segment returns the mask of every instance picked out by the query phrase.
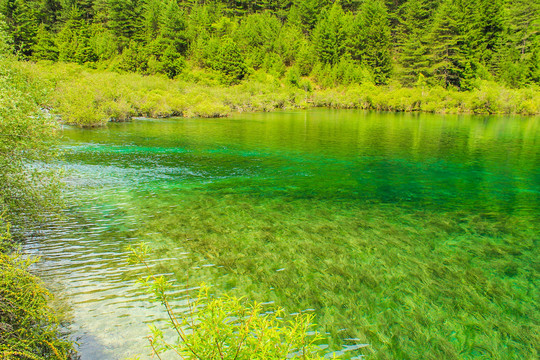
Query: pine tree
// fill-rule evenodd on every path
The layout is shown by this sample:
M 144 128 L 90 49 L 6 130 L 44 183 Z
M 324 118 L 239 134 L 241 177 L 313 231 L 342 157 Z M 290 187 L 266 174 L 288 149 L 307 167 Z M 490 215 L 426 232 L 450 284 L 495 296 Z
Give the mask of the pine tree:
M 109 0 L 108 6 L 110 19 L 108 25 L 113 30 L 119 41 L 119 48 L 121 49 L 131 41 L 138 41 L 145 37 L 143 31 L 144 27 L 143 17 L 144 5 L 144 0 Z
M 83 22 L 80 27 L 77 33 L 77 39 L 76 50 L 74 54 L 74 59 L 77 63 L 82 64 L 94 62 L 97 60 L 97 56 L 95 52 L 90 43 L 90 34 L 89 25 L 85 22 Z
M 319 15 L 326 5 L 327 1 L 323 0 L 296 0 L 293 7 L 291 9 L 289 15 L 289 21 L 291 21 L 302 28 L 306 34 L 310 33 L 315 27 L 318 21 Z
M 188 40 L 186 30 L 187 27 L 184 12 L 180 9 L 176 0 L 168 0 L 165 5 L 163 15 L 160 20 L 161 37 L 166 40 L 168 47 L 171 46 L 180 54 L 185 54 L 188 48 Z
M 391 33 L 386 6 L 382 0 L 376 0 L 374 1 L 366 1 L 363 5 L 357 21 L 359 34 L 358 38 L 361 43 L 357 43 L 353 51 L 353 58 L 359 59 L 370 68 L 376 84 L 383 84 L 388 81 L 392 68 L 392 64 L 391 53 L 392 49 L 391 42 Z
M 401 67 L 400 74 L 400 80 L 407 85 L 411 85 L 416 82 L 420 74 L 426 76 L 429 71 L 428 48 L 426 42 L 426 30 L 429 18 L 430 11 L 428 4 L 425 0 L 410 0 L 401 7 L 398 18 L 399 20 L 397 39 L 397 50 Z
M 503 0 L 481 0 L 480 5 L 481 9 L 480 13 L 479 26 L 480 38 L 479 44 L 480 58 L 481 62 L 485 64 L 490 64 L 493 54 L 496 50 L 496 47 L 503 32 Z
M 464 76 L 465 67 L 470 66 L 470 60 L 465 56 L 467 52 L 465 48 L 465 36 L 462 23 L 460 18 L 461 10 L 454 0 L 444 0 L 440 6 L 436 14 L 429 37 L 430 43 L 430 52 L 431 72 L 437 83 L 445 87 L 454 86 L 460 89 L 460 83 Z
M 247 68 L 245 61 L 236 44 L 231 38 L 225 38 L 222 43 L 215 59 L 213 59 L 212 68 L 219 71 L 223 77 L 223 82 L 226 84 L 233 84 L 237 83 L 244 78 L 247 73 Z
M 58 58 L 58 49 L 54 41 L 53 36 L 46 28 L 46 24 L 41 24 L 38 29 L 36 37 L 36 42 L 33 48 L 33 58 L 39 60 L 47 60 L 56 61 Z
M 43 24 L 47 25 L 47 30 L 50 30 L 53 25 L 55 25 L 58 19 L 61 12 L 62 6 L 59 0 L 41 0 L 38 6 L 36 16 L 39 22 Z
M 21 58 L 29 58 L 32 53 L 32 49 L 34 45 L 38 26 L 34 11 L 29 6 L 27 1 L 21 0 L 15 0 L 12 4 L 11 21 L 8 21 L 8 23 L 13 41 L 14 50 L 18 53 Z
M 55 41 L 58 48 L 58 60 L 63 61 L 72 62 L 70 61 L 76 62 L 75 53 L 76 55 L 79 40 L 78 35 L 84 23 L 82 19 L 82 15 L 76 6 L 73 6 L 68 9 L 64 9 L 64 14 L 63 16 L 66 20 L 56 37 Z
M 527 1 L 521 0 L 516 0 L 506 4 L 503 16 L 503 30 L 497 39 L 491 62 L 492 68 L 499 80 L 512 87 L 519 87 L 531 82 L 538 82 L 538 52 L 540 47 L 538 34 L 540 31 L 540 0 L 534 0 Z
M 345 53 L 346 47 L 346 37 L 344 18 L 345 20 L 345 15 L 339 1 L 336 1 L 330 9 L 323 14 L 321 19 L 314 30 L 313 39 L 316 51 L 320 60 L 324 63 L 334 64 L 338 62 L 340 57 Z
M 160 32 L 160 25 L 162 16 L 164 9 L 164 2 L 161 0 L 148 0 L 145 4 L 143 12 L 144 24 L 145 42 L 149 43 L 158 37 Z
M 163 53 L 162 60 L 163 65 L 163 69 L 166 75 L 171 79 L 177 76 L 181 72 L 185 65 L 183 57 L 180 55 L 174 46 L 170 45 Z

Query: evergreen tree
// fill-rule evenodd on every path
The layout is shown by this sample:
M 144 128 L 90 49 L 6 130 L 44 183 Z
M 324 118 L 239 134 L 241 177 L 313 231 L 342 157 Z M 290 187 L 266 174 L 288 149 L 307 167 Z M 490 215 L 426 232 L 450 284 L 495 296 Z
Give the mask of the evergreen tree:
M 417 81 L 420 74 L 426 76 L 429 72 L 428 49 L 426 42 L 426 30 L 429 19 L 430 10 L 426 0 L 411 0 L 402 5 L 398 16 L 399 22 L 398 29 L 398 33 L 396 37 L 397 43 L 397 51 L 399 58 L 399 64 L 401 65 L 400 74 L 400 80 L 407 85 L 411 85 Z
M 219 71 L 223 77 L 223 82 L 226 84 L 233 84 L 237 83 L 244 78 L 247 73 L 247 68 L 245 61 L 236 44 L 232 39 L 228 38 L 223 40 L 216 57 L 212 63 L 212 68 Z
M 77 32 L 76 50 L 74 54 L 74 59 L 77 63 L 82 64 L 94 62 L 97 60 L 97 56 L 95 52 L 90 43 L 90 32 L 89 25 L 85 22 L 83 22 L 79 29 L 78 34 Z
M 143 12 L 144 24 L 145 42 L 149 43 L 158 37 L 160 32 L 160 26 L 162 15 L 164 11 L 164 4 L 163 0 L 148 0 L 145 4 Z
M 8 18 L 7 21 L 10 31 L 13 43 L 14 50 L 18 53 L 21 58 L 29 58 L 32 53 L 32 49 L 34 45 L 38 26 L 34 11 L 30 7 L 28 2 L 23 0 L 15 0 L 13 1 L 8 1 L 6 8 L 11 14 L 11 18 Z
M 250 65 L 256 68 L 260 67 L 266 55 L 270 52 L 275 52 L 277 45 L 277 38 L 282 32 L 282 25 L 277 17 L 268 12 L 264 12 L 248 15 L 235 32 L 235 39 L 238 45 L 248 57 Z
M 52 26 L 56 24 L 57 21 L 61 12 L 62 6 L 59 0 L 40 0 L 36 16 L 39 22 L 43 24 L 47 25 L 47 30 L 49 30 Z
M 329 11 L 325 11 L 320 21 L 315 28 L 313 38 L 314 43 L 319 59 L 324 63 L 334 64 L 338 62 L 340 57 L 345 53 L 346 47 L 345 17 L 343 10 L 339 1 L 336 1 L 330 9 Z
M 321 12 L 324 8 L 328 1 L 322 0 L 296 0 L 294 5 L 291 9 L 289 15 L 289 21 L 293 22 L 296 25 L 302 27 L 305 33 L 310 33 L 315 27 L 317 23 L 319 16 Z
M 525 1 L 521 0 L 506 3 L 505 11 L 503 15 L 503 31 L 497 39 L 497 41 L 491 63 L 494 72 L 499 80 L 512 87 L 519 87 L 531 82 L 538 82 L 538 61 L 540 21 L 540 17 L 537 15 L 540 11 L 540 0 Z
M 64 15 L 66 19 L 65 23 L 56 37 L 56 44 L 58 48 L 58 60 L 70 62 L 70 61 L 77 62 L 75 55 L 77 52 L 79 38 L 78 37 L 80 31 L 83 26 L 84 22 L 82 19 L 82 15 L 77 7 L 75 5 L 69 9 L 69 13 L 66 9 Z
M 164 52 L 162 57 L 163 69 L 164 73 L 171 79 L 177 76 L 181 72 L 185 65 L 183 57 L 179 53 L 176 48 L 171 44 Z
M 465 39 L 462 24 L 459 17 L 461 13 L 459 8 L 454 0 L 444 0 L 440 6 L 435 17 L 429 37 L 431 47 L 430 50 L 431 72 L 437 83 L 445 87 L 452 86 L 459 88 L 461 81 L 464 77 L 465 69 L 470 66 L 470 60 L 466 58 Z
M 165 5 L 163 15 L 160 20 L 161 36 L 167 43 L 167 48 L 171 47 L 176 50 L 179 54 L 185 54 L 188 48 L 188 42 L 186 30 L 186 23 L 183 11 L 180 9 L 176 0 L 168 0 Z
M 387 83 L 394 67 L 397 79 L 410 87 L 420 80 L 466 90 L 475 87 L 477 77 L 497 80 L 514 87 L 539 82 L 540 30 L 540 0 L 222 0 L 0 0 L 0 13 L 4 16 L 13 50 L 23 58 L 69 61 L 84 63 L 107 60 L 121 54 L 120 67 L 126 71 L 159 72 L 174 78 L 182 69 L 186 59 L 203 67 L 213 67 L 228 75 L 234 73 L 218 61 L 219 54 L 239 53 L 238 76 L 231 76 L 237 81 L 245 75 L 247 67 L 264 69 L 279 77 L 287 71 L 286 67 L 295 66 L 294 74 L 308 75 L 317 68 L 313 75 L 329 84 L 368 78 L 378 84 Z M 361 69 L 362 76 L 347 76 L 351 69 Z
M 56 61 L 58 58 L 58 49 L 54 41 L 53 36 L 46 28 L 46 24 L 41 24 L 38 29 L 36 37 L 36 42 L 33 48 L 33 58 L 39 60 L 47 60 Z
M 383 84 L 388 81 L 392 68 L 392 64 L 391 53 L 392 49 L 391 42 L 391 33 L 386 6 L 382 0 L 377 0 L 373 1 L 368 1 L 363 4 L 359 18 L 359 22 L 357 19 L 359 35 L 358 38 L 361 43 L 354 48 L 353 57 L 359 59 L 370 68 L 376 84 Z
M 478 26 L 481 38 L 479 42 L 480 59 L 482 63 L 490 65 L 493 54 L 496 50 L 496 47 L 503 32 L 503 0 L 481 0 L 480 5 L 481 9 L 480 13 L 479 26 Z
M 108 6 L 109 8 L 109 17 L 110 19 L 108 24 L 119 40 L 119 48 L 121 49 L 131 41 L 137 41 L 144 37 L 142 30 L 144 27 L 143 15 L 144 7 L 144 0 L 109 0 Z

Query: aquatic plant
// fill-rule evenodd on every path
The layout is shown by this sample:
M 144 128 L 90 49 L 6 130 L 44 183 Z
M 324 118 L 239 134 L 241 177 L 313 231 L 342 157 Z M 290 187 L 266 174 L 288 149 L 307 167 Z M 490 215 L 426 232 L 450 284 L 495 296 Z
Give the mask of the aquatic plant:
M 260 303 L 249 303 L 244 299 L 226 295 L 217 297 L 210 294 L 209 287 L 202 284 L 196 296 L 192 298 L 190 292 L 196 290 L 186 288 L 185 295 L 186 310 L 182 311 L 172 308 L 169 301 L 171 285 L 163 276 L 149 275 L 139 282 L 153 294 L 154 299 L 162 303 L 168 315 L 170 327 L 174 330 L 176 339 L 172 343 L 167 337 L 162 329 L 155 325 L 151 325 L 152 335 L 148 338 L 154 355 L 161 359 L 160 355 L 168 351 L 181 359 L 225 359 L 232 360 L 297 358 L 308 360 L 322 359 L 321 350 L 316 344 L 320 336 L 313 328 L 313 314 L 302 314 L 287 317 L 282 309 L 270 311 L 264 309 Z M 131 252 L 130 261 L 134 263 L 143 263 L 151 273 L 146 261 L 149 249 L 146 244 L 142 243 L 137 246 L 129 247 Z

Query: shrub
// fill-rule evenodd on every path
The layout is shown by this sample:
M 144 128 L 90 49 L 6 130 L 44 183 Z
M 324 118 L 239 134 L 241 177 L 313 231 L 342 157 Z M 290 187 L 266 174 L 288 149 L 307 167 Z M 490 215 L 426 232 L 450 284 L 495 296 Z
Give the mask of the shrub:
M 29 268 L 37 259 L 23 256 L 13 245 L 9 228 L 9 224 L 5 222 L 3 216 L 0 216 L 0 350 L 0 359 L 15 359 L 19 358 L 30 359 L 66 359 L 70 357 L 73 351 L 72 344 L 64 339 L 60 335 L 58 327 L 59 323 L 48 303 L 51 295 L 44 287 L 40 280 L 29 272 Z

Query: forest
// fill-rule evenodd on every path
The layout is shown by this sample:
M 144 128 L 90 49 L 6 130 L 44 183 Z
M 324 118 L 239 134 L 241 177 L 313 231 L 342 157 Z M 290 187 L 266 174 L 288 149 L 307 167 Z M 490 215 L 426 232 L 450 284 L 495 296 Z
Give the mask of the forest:
M 424 86 L 463 91 L 478 88 L 482 81 L 495 82 L 508 88 L 519 88 L 537 84 L 540 80 L 539 0 L 379 0 L 371 1 L 349 0 L 223 0 L 0 0 L 0 15 L 13 49 L 20 59 L 78 63 L 90 68 L 119 72 L 136 72 L 144 75 L 163 74 L 170 78 L 181 77 L 193 69 L 202 69 L 218 75 L 219 82 L 226 85 L 237 84 L 254 72 L 261 70 L 300 88 L 311 86 L 303 80 L 307 76 L 320 87 L 367 83 L 381 85 L 394 83 L 407 87 Z
M 236 278 L 223 277 L 225 298 L 202 291 L 193 297 L 201 306 L 199 330 L 190 332 L 192 338 L 168 349 L 157 326 L 149 340 L 154 354 L 171 348 L 183 358 L 232 359 L 338 356 L 330 351 L 346 348 L 366 352 L 375 359 L 538 358 L 537 250 L 538 226 L 538 116 L 451 116 L 447 113 L 540 115 L 540 0 L 0 0 L 0 354 L 0 358 L 75 359 L 77 347 L 63 329 L 70 320 L 85 324 L 88 308 L 75 306 L 93 301 L 72 299 L 74 317 L 61 313 L 46 282 L 35 275 L 36 258 L 23 245 L 41 231 L 48 238 L 38 252 L 67 255 L 89 262 L 61 261 L 81 268 L 42 266 L 59 274 L 81 272 L 90 280 L 120 275 L 122 289 L 136 281 L 115 260 L 124 256 L 140 267 L 163 257 L 163 270 L 181 279 L 187 267 L 213 276 L 223 269 Z M 96 127 L 137 117 L 222 117 L 234 112 L 267 112 L 278 109 L 307 109 L 313 106 L 332 109 L 252 114 L 254 118 L 223 120 L 177 119 L 116 124 L 90 131 L 63 124 Z M 187 323 L 173 320 L 167 279 L 148 274 L 144 283 L 151 298 L 162 302 L 176 332 Z M 140 237 L 152 242 L 152 250 L 143 242 L 117 254 L 109 251 Z M 123 302 L 94 323 L 100 326 L 122 315 Z M 46 231 L 58 217 L 71 224 L 62 235 Z M 101 272 L 79 249 L 89 252 L 116 272 Z M 280 307 L 308 310 L 291 321 L 281 316 Z M 84 294 L 110 290 L 103 281 Z M 259 316 L 275 298 L 277 312 Z M 91 336 L 113 338 L 108 331 L 97 329 Z M 251 334 L 265 333 L 268 347 Z M 374 110 L 387 112 L 341 111 L 334 108 Z M 394 114 L 389 112 L 427 112 L 444 114 Z M 94 298 L 116 301 L 109 293 Z M 117 338 L 138 338 L 127 331 Z M 173 268 L 165 261 L 179 257 Z M 247 323 L 229 322 L 230 315 Z

